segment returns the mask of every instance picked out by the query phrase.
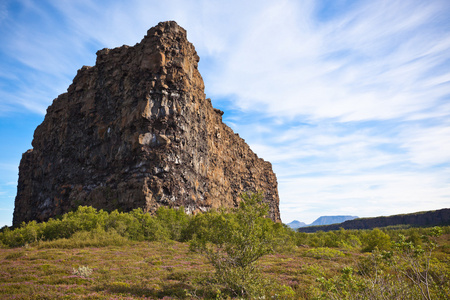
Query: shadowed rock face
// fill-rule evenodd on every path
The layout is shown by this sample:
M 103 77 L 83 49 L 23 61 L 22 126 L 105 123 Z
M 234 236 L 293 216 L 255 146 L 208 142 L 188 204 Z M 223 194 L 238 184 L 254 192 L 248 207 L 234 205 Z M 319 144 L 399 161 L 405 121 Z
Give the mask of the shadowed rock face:
M 18 191 L 15 202 L 13 225 L 32 220 L 44 221 L 51 217 L 65 213 L 81 205 L 88 205 L 107 210 L 120 209 L 124 211 L 140 208 L 147 212 L 154 212 L 159 206 L 184 207 L 188 213 L 197 213 L 212 208 L 237 206 L 243 191 L 263 191 L 265 200 L 269 205 L 271 218 L 276 221 L 280 220 L 276 177 L 272 170 L 271 164 L 257 157 L 243 140 L 221 121 L 223 112 L 213 108 L 210 100 L 205 98 L 203 80 L 197 68 L 199 59 L 194 47 L 186 38 L 186 31 L 174 22 L 163 22 L 150 29 L 141 42 L 132 47 L 126 46 L 98 51 L 96 65 L 92 67 L 81 67 L 67 92 L 59 96 L 48 109 L 43 123 L 35 130 L 32 149 L 23 154 L 19 169 Z
M 342 228 L 347 230 L 358 229 L 369 229 L 380 228 L 399 225 L 409 225 L 413 227 L 447 226 L 450 225 L 450 208 L 445 208 L 440 210 L 419 212 L 415 213 L 389 216 L 383 216 L 371 218 L 361 218 L 349 220 L 339 224 L 312 226 L 299 228 L 297 231 L 309 233 L 320 231 L 326 231 L 339 230 Z

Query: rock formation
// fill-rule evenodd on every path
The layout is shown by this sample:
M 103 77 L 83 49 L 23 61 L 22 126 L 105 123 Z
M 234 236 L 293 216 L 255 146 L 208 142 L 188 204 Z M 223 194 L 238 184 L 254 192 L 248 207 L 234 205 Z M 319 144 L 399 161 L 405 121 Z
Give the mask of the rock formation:
M 350 230 L 370 229 L 387 227 L 391 226 L 406 225 L 413 227 L 450 226 L 450 208 L 440 209 L 441 210 L 419 212 L 408 214 L 375 217 L 371 218 L 361 218 L 350 220 L 337 224 L 306 227 L 299 228 L 298 231 L 302 232 L 311 233 L 319 231 L 329 232 L 330 231 L 343 229 Z
M 269 205 L 271 218 L 276 221 L 280 220 L 278 203 L 277 180 L 270 163 L 258 158 L 244 141 L 222 122 L 223 111 L 213 108 L 210 100 L 205 97 L 203 80 L 197 68 L 199 59 L 194 47 L 187 39 L 185 30 L 173 21 L 161 23 L 149 30 L 141 42 L 132 47 L 126 46 L 98 51 L 95 67 L 83 66 L 78 72 L 67 92 L 58 96 L 48 108 L 44 121 L 35 130 L 32 149 L 23 154 L 19 169 L 18 191 L 15 202 L 13 225 L 32 220 L 43 221 L 74 209 L 80 205 L 88 205 L 107 210 L 119 209 L 125 211 L 140 208 L 147 212 L 153 213 L 159 206 L 184 207 L 188 213 L 206 211 L 211 208 L 236 206 L 240 200 L 239 195 L 244 191 L 263 191 L 265 200 Z

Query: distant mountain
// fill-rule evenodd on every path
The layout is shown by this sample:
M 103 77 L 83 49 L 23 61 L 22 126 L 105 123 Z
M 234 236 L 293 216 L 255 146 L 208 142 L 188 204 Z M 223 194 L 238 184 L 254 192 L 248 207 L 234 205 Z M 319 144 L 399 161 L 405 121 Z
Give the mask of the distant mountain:
M 339 224 L 323 225 L 299 228 L 298 230 L 302 232 L 309 232 L 324 231 L 339 230 L 340 228 L 347 229 L 366 229 L 381 228 L 391 226 L 405 225 L 415 227 L 440 226 L 446 226 L 450 225 L 450 208 L 443 209 L 432 211 L 427 211 L 407 214 L 369 218 L 360 218 L 352 220 L 348 220 Z
M 295 220 L 287 224 L 286 225 L 293 229 L 295 229 L 307 226 L 307 224 L 306 223 Z
M 290 228 L 295 229 L 296 229 L 308 226 L 326 225 L 333 224 L 341 223 L 348 220 L 352 220 L 358 218 L 357 216 L 321 216 L 312 223 L 310 224 L 306 224 L 306 223 L 295 220 L 287 224 Z
M 357 216 L 321 216 L 308 226 L 328 225 L 340 223 L 344 222 L 348 220 L 352 220 L 358 218 Z

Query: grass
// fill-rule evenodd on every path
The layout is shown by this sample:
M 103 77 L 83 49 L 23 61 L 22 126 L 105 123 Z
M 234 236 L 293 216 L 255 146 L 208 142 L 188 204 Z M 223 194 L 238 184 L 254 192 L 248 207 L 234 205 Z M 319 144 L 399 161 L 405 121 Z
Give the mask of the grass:
M 98 242 L 90 242 L 87 236 L 86 242 L 77 244 L 70 240 L 63 239 L 45 242 L 38 242 L 18 248 L 0 249 L 0 299 L 208 299 L 227 298 L 225 287 L 212 281 L 214 269 L 200 254 L 189 251 L 189 244 L 172 241 L 138 242 L 117 240 L 119 244 Z M 289 252 L 266 255 L 258 262 L 266 278 L 280 286 L 284 285 L 290 287 L 295 293 L 294 299 L 314 299 L 320 295 L 318 277 L 329 278 L 340 275 L 344 265 L 356 268 L 359 261 L 371 253 L 363 253 L 358 249 L 351 250 L 347 249 L 301 246 Z M 446 233 L 439 238 L 439 246 L 434 257 L 445 265 L 450 266 L 450 234 Z M 79 274 L 73 270 L 79 270 L 85 267 L 93 271 Z M 273 299 L 284 299 L 274 296 Z
M 194 298 L 207 299 L 215 298 L 222 288 L 211 281 L 213 269 L 200 254 L 190 252 L 188 243 L 169 242 L 136 242 L 121 246 L 91 247 L 68 249 L 46 248 L 44 243 L 26 248 L 0 249 L 0 299 L 190 299 Z M 299 248 L 290 253 L 281 253 L 264 256 L 260 263 L 265 275 L 272 280 L 293 288 L 297 298 L 307 298 L 313 296 L 317 276 L 335 276 L 344 265 L 353 264 L 353 255 L 360 256 L 364 254 L 355 253 L 351 255 L 338 255 L 331 260 L 327 257 L 323 258 L 310 257 L 308 253 L 311 249 Z M 74 270 L 87 265 L 93 272 L 87 277 L 73 275 Z
M 201 282 L 207 280 L 213 269 L 197 254 L 190 252 L 187 244 L 175 242 L 138 242 L 123 246 L 92 247 L 69 249 L 46 249 L 41 246 L 15 249 L 0 249 L 0 299 L 142 299 L 151 298 L 158 299 L 166 297 L 167 299 L 188 298 L 188 294 L 194 292 L 202 296 L 208 297 L 208 293 Z M 87 266 L 92 269 L 92 273 L 86 277 L 73 275 L 75 270 L 83 266 Z
M 213 269 L 200 254 L 190 252 L 188 244 L 171 241 L 164 242 L 130 242 L 121 246 L 87 247 L 70 249 L 54 248 L 52 242 L 42 242 L 32 246 L 10 249 L 0 249 L 0 299 L 193 299 L 211 299 L 219 295 L 224 288 L 211 281 Z M 330 278 L 339 274 L 345 265 L 355 265 L 359 258 L 369 255 L 357 251 L 336 255 L 329 257 L 329 251 L 323 254 L 323 249 L 300 247 L 289 253 L 280 253 L 263 256 L 260 265 L 266 277 L 275 282 L 291 287 L 296 292 L 295 299 L 313 299 L 318 293 L 317 277 Z M 449 244 L 449 234 L 440 238 L 445 244 L 438 254 L 440 259 L 448 262 L 449 254 L 445 245 Z M 93 269 L 89 276 L 74 276 L 74 270 L 83 266 Z

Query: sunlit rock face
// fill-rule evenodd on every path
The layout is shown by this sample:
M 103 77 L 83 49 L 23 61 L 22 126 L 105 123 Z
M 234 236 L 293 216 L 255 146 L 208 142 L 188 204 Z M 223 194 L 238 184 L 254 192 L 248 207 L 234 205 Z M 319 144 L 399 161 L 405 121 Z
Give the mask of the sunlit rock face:
M 159 206 L 182 207 L 189 213 L 203 212 L 212 208 L 237 206 L 240 194 L 245 191 L 264 191 L 264 199 L 270 207 L 270 216 L 275 222 L 280 220 L 277 181 L 270 163 L 258 158 L 244 141 L 221 121 L 223 112 L 213 108 L 210 100 L 205 97 L 203 80 L 197 68 L 199 59 L 194 47 L 187 39 L 185 30 L 173 22 L 162 22 L 149 30 L 141 42 L 132 47 L 126 46 L 98 51 L 95 67 L 81 67 L 67 92 L 57 97 L 48 109 L 44 121 L 35 130 L 32 149 L 23 154 L 19 169 L 18 191 L 15 202 L 13 225 L 32 220 L 43 221 L 74 209 L 80 205 L 88 205 L 107 210 L 119 209 L 125 211 L 140 208 L 152 214 Z

